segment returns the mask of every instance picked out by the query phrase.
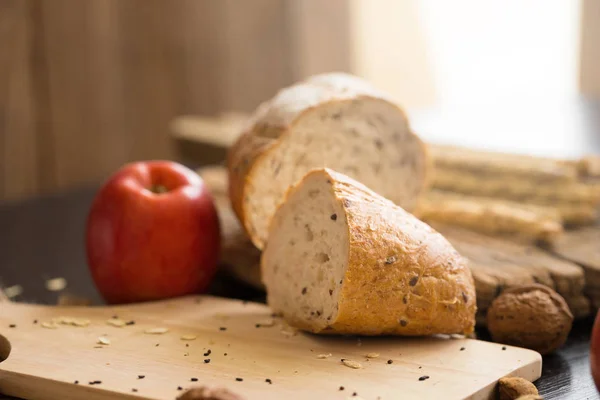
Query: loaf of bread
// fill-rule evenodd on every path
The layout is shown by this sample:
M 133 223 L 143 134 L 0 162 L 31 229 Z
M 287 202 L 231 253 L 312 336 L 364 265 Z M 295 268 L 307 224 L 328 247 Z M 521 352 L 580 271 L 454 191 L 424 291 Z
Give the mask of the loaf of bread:
M 476 303 L 473 278 L 463 259 L 444 237 L 395 204 L 350 178 L 328 169 L 315 169 L 307 174 L 298 184 L 292 187 L 273 218 L 267 243 L 261 261 L 263 281 L 266 287 L 268 302 L 275 312 L 281 313 L 290 325 L 316 333 L 331 334 L 392 335 L 467 334 L 474 330 Z
M 313 168 L 331 168 L 360 181 L 378 193 L 409 211 L 413 209 L 425 187 L 429 163 L 424 144 L 411 130 L 405 114 L 394 102 L 359 78 L 342 73 L 331 73 L 316 76 L 280 91 L 273 99 L 261 105 L 256 111 L 242 134 L 228 153 L 229 189 L 232 205 L 244 228 L 256 246 L 262 249 L 266 240 L 270 221 L 286 190 Z

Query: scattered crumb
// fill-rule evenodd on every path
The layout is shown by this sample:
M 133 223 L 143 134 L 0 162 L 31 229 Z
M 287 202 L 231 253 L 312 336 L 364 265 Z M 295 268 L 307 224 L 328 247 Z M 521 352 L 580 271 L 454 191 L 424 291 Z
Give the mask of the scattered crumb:
M 107 337 L 101 336 L 102 337 L 98 337 L 97 343 L 99 344 L 106 345 L 110 345 L 111 342 L 110 341 Z
M 189 389 L 177 398 L 176 400 L 243 400 L 243 398 L 225 388 L 211 388 L 202 386 Z M 182 390 L 182 388 L 178 386 L 177 390 Z
M 50 329 L 57 329 L 58 327 L 58 325 L 53 322 L 44 322 L 40 324 L 43 328 Z
M 88 319 L 79 319 L 76 318 L 75 320 L 74 318 L 71 324 L 74 326 L 79 327 L 85 327 L 89 325 L 90 325 L 91 321 Z
M 61 291 L 65 289 L 67 285 L 67 282 L 65 278 L 60 277 L 56 278 L 50 279 L 46 281 L 46 289 L 50 291 Z
M 22 294 L 23 292 L 23 287 L 20 285 L 12 285 L 14 286 L 7 287 L 3 290 L 5 295 L 10 299 L 18 296 Z
M 328 354 L 321 354 L 317 355 L 317 358 L 320 359 L 325 359 L 330 357 L 333 355 L 330 353 L 326 353 Z
M 379 353 L 371 352 L 372 353 L 367 353 L 366 356 L 368 358 L 376 358 L 380 356 L 380 354 Z
M 196 339 L 198 337 L 195 335 L 191 334 L 181 335 L 180 339 L 186 341 L 191 341 Z
M 347 359 L 341 359 L 341 362 L 346 366 L 350 368 L 356 369 L 360 369 L 363 368 L 361 364 L 355 361 Z
M 145 330 L 144 333 L 147 334 L 163 334 L 168 332 L 169 330 L 168 328 L 162 327 L 157 327 L 153 328 L 150 328 Z

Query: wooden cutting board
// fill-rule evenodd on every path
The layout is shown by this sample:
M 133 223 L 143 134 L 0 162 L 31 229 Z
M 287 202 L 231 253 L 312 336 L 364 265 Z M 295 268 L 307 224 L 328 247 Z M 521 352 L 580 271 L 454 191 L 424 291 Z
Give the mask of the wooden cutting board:
M 0 393 L 31 399 L 108 399 L 123 398 L 174 399 L 186 389 L 194 386 L 225 387 L 246 399 L 383 399 L 490 399 L 497 379 L 507 375 L 520 376 L 532 381 L 541 376 L 541 355 L 529 350 L 465 338 L 382 338 L 322 337 L 296 332 L 278 318 L 272 318 L 268 306 L 206 296 L 183 298 L 167 301 L 115 307 L 58 307 L 5 303 L 0 304 L 0 364 Z M 120 327 L 109 325 L 106 321 L 114 317 L 134 323 Z M 341 363 L 342 358 L 359 362 L 363 368 L 353 369 Z M 89 319 L 89 325 L 82 327 L 69 325 L 75 319 Z M 168 328 L 168 333 L 150 334 L 144 331 L 154 328 Z M 60 321 L 55 329 L 47 328 L 53 319 Z M 100 336 L 109 340 L 111 344 L 98 344 Z M 379 353 L 380 357 L 367 359 L 367 353 Z M 196 335 L 195 340 L 182 340 L 186 335 Z M 318 358 L 322 354 L 332 354 L 327 358 Z

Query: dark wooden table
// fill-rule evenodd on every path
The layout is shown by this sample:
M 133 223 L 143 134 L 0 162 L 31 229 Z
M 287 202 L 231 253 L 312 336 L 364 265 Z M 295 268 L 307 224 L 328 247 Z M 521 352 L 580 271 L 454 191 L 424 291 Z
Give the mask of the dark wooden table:
M 57 303 L 58 293 L 46 290 L 45 283 L 48 278 L 63 277 L 68 281 L 66 292 L 87 297 L 97 304 L 102 302 L 95 289 L 86 265 L 84 247 L 84 228 L 86 215 L 96 189 L 95 187 L 59 195 L 10 204 L 0 204 L 0 282 L 1 286 L 22 285 L 24 290 L 18 301 L 52 304 Z M 542 128 L 536 129 L 518 108 L 516 113 L 502 113 L 502 123 L 495 124 L 491 135 L 477 135 L 476 126 L 461 127 L 455 119 L 447 120 L 440 116 L 423 115 L 415 124 L 426 139 L 449 143 L 463 143 L 478 147 L 555 155 L 580 155 L 584 153 L 600 153 L 600 103 L 578 101 L 564 106 L 555 104 L 529 115 L 535 120 L 544 121 Z M 589 364 L 589 339 L 593 320 L 589 319 L 576 322 L 566 346 L 553 355 L 544 357 L 542 377 L 535 383 L 545 399 L 575 400 L 600 398 L 591 379 Z M 223 275 L 219 275 L 210 290 L 214 294 L 259 301 L 263 298 L 261 294 Z M 486 113 L 477 113 L 479 119 L 489 121 Z M 480 337 L 484 339 L 488 336 L 485 331 L 479 331 Z M 440 126 L 450 127 L 446 134 Z M 532 129 L 532 135 L 526 137 L 525 132 Z M 437 124 L 429 121 L 444 121 Z M 471 131 L 472 136 L 464 136 Z M 506 121 L 512 115 L 514 119 Z

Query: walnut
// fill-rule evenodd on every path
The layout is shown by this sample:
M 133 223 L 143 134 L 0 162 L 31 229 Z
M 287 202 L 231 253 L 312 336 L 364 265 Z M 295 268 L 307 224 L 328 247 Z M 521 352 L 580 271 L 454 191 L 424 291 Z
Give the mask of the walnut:
M 177 397 L 177 400 L 245 400 L 241 397 L 233 393 L 226 389 L 222 388 L 194 387 L 188 390 L 180 396 Z
M 573 316 L 563 298 L 549 287 L 538 284 L 531 284 L 507 289 L 498 297 L 494 300 L 487 313 L 487 325 L 493 340 L 496 342 L 528 348 L 537 351 L 542 354 L 550 353 L 564 344 L 571 329 L 573 320 Z
M 499 400 L 515 400 L 527 395 L 538 395 L 538 391 L 536 387 L 530 382 L 522 378 L 518 377 L 506 377 L 499 380 L 498 388 L 499 396 Z

